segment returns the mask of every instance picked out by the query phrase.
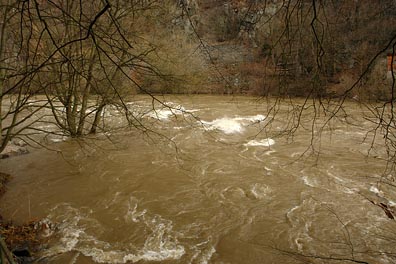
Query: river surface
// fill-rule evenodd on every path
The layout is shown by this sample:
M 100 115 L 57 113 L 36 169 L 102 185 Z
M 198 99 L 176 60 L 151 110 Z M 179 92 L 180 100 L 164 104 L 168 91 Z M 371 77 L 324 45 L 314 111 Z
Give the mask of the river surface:
M 348 122 L 334 121 L 322 134 L 320 141 L 312 140 L 310 115 L 301 119 L 302 128 L 297 130 L 294 137 L 283 134 L 291 114 L 289 104 L 279 104 L 277 114 L 269 113 L 269 102 L 246 97 L 188 96 L 165 98 L 166 104 L 173 106 L 173 111 L 157 105 L 155 111 L 149 111 L 152 102 L 149 98 L 139 97 L 128 104 L 152 130 L 160 135 L 133 130 L 121 130 L 107 135 L 110 140 L 91 139 L 84 142 L 55 138 L 47 146 L 60 152 L 32 148 L 31 154 L 0 160 L 1 171 L 14 175 L 8 190 L 1 200 L 0 209 L 4 217 L 22 222 L 32 218 L 44 219 L 53 226 L 53 236 L 48 247 L 41 252 L 40 263 L 212 263 L 220 264 L 245 263 L 351 263 L 347 259 L 378 263 L 396 263 L 390 252 L 395 252 L 396 222 L 388 218 L 382 209 L 369 201 L 382 202 L 391 208 L 396 205 L 396 196 L 392 189 L 378 183 L 386 165 L 378 158 L 385 154 L 379 142 L 374 142 L 376 157 L 367 157 L 367 152 L 372 142 L 363 138 L 372 125 L 360 117 L 362 109 L 352 103 L 346 104 L 351 118 Z M 107 111 L 108 119 L 117 124 L 123 121 L 115 109 Z M 339 259 L 334 262 L 328 262 L 324 258 Z M 327 117 L 319 116 L 318 123 Z

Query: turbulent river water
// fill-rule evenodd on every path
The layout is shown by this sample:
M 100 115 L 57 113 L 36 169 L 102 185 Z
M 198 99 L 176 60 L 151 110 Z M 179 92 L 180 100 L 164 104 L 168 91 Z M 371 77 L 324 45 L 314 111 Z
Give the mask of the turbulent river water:
M 281 133 L 290 117 L 289 104 L 280 105 L 275 117 L 270 115 L 268 102 L 245 97 L 188 96 L 165 98 L 166 104 L 175 107 L 172 111 L 159 105 L 151 113 L 152 101 L 143 97 L 128 103 L 147 125 L 165 138 L 151 133 L 145 134 L 135 130 L 121 130 L 107 135 L 111 140 L 91 140 L 84 142 L 54 138 L 48 147 L 62 152 L 33 148 L 29 154 L 0 161 L 1 170 L 13 175 L 8 191 L 1 200 L 0 208 L 4 217 L 21 221 L 31 218 L 45 219 L 55 227 L 48 247 L 41 252 L 40 263 L 258 263 L 334 263 L 350 263 L 355 260 L 371 263 L 395 263 L 393 256 L 396 227 L 394 221 L 388 218 L 383 210 L 371 202 L 382 202 L 390 208 L 396 205 L 396 196 L 392 189 L 378 183 L 386 166 L 380 159 L 366 155 L 372 141 L 364 141 L 365 134 L 373 125 L 359 117 L 362 112 L 356 104 L 348 103 L 350 122 L 333 122 L 330 128 L 323 132 L 319 141 L 313 141 L 314 148 L 320 155 L 302 155 L 312 143 L 311 117 L 301 121 L 303 126 L 292 138 Z M 114 108 L 106 113 L 115 125 L 122 119 Z M 378 144 L 376 156 L 382 156 L 384 151 Z

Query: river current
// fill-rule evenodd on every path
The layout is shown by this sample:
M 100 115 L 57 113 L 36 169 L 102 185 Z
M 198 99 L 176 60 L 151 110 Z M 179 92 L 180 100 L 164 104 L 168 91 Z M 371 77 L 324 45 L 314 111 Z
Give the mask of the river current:
M 393 189 L 379 183 L 386 164 L 378 158 L 385 154 L 379 143 L 364 139 L 372 124 L 360 117 L 361 109 L 353 103 L 348 104 L 350 118 L 348 122 L 334 121 L 329 128 L 324 130 L 320 138 L 312 138 L 309 116 L 301 120 L 302 127 L 292 136 L 283 133 L 290 117 L 289 104 L 283 103 L 275 115 L 269 111 L 270 102 L 244 97 L 200 96 L 176 96 L 163 99 L 172 110 L 158 104 L 153 112 L 150 98 L 139 97 L 127 104 L 153 132 L 143 133 L 134 129 L 121 129 L 83 142 L 62 138 L 49 138 L 48 149 L 31 149 L 31 154 L 0 160 L 1 170 L 13 176 L 7 192 L 1 200 L 0 209 L 4 217 L 21 222 L 32 218 L 43 219 L 53 226 L 53 234 L 48 247 L 41 252 L 40 263 L 207 263 L 221 264 L 242 263 L 350 263 L 357 260 L 372 263 L 395 263 L 394 244 L 396 237 L 396 225 L 376 203 L 382 202 L 390 208 L 396 205 L 396 195 Z M 122 123 L 122 116 L 113 108 L 104 113 L 114 126 Z M 375 147 L 376 157 L 366 155 L 372 143 Z

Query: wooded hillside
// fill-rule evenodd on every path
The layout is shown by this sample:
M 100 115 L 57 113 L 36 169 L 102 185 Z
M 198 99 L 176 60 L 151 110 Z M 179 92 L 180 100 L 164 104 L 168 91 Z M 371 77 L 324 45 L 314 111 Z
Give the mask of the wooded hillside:
M 212 59 L 226 78 L 228 87 L 224 90 L 216 90 L 232 93 L 244 93 L 301 96 L 312 94 L 319 96 L 337 96 L 346 91 L 361 74 L 366 74 L 359 84 L 360 89 L 352 92 L 350 96 L 359 96 L 372 99 L 385 99 L 389 97 L 389 86 L 391 82 L 386 66 L 386 55 L 392 52 L 394 37 L 396 33 L 396 3 L 390 0 L 382 1 L 316 1 L 294 0 L 275 0 L 259 1 L 255 0 L 233 1 L 225 1 L 199 0 L 195 1 L 179 1 L 183 16 L 189 16 L 185 23 L 193 23 L 194 32 L 186 32 L 200 37 Z

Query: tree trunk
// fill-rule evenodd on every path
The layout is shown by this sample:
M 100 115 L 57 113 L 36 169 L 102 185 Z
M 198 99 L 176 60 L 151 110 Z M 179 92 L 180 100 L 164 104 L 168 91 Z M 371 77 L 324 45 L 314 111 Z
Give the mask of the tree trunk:
M 101 119 L 101 117 L 105 104 L 102 102 L 98 108 L 95 114 L 95 117 L 89 133 L 91 134 L 95 134 L 97 130 L 97 128 Z
M 94 48 L 93 46 L 91 49 L 91 54 L 89 64 L 88 74 L 87 78 L 86 83 L 82 97 L 82 103 L 80 112 L 78 128 L 77 133 L 78 135 L 82 135 L 83 133 L 86 116 L 86 112 L 88 104 L 89 96 L 90 96 L 91 84 L 93 73 L 93 67 L 95 63 L 96 55 Z

